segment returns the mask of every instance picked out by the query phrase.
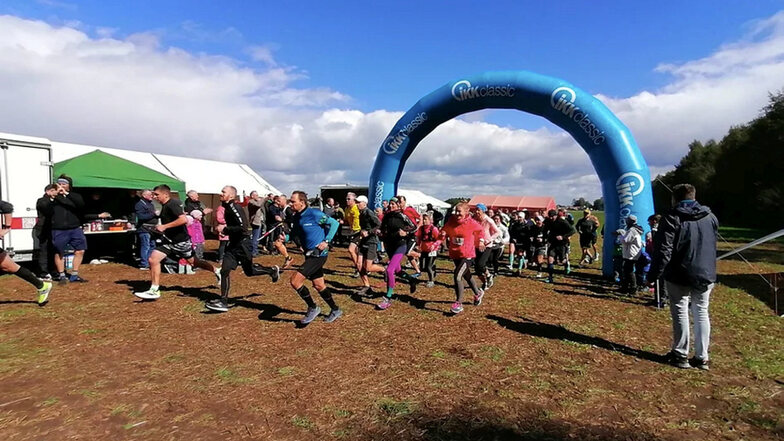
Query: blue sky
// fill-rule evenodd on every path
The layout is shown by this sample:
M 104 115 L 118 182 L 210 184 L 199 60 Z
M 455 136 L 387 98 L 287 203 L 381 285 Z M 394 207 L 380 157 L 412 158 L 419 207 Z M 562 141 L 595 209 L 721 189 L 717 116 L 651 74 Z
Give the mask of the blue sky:
M 621 108 L 644 101 L 649 92 L 656 97 L 681 95 L 676 89 L 700 74 L 707 85 L 720 73 L 701 71 L 699 62 L 721 63 L 728 48 L 766 44 L 781 32 L 777 13 L 784 9 L 784 1 L 594 2 L 523 2 L 417 1 L 376 2 L 358 1 L 243 2 L 231 1 L 145 1 L 127 2 L 47 0 L 29 1 L 7 0 L 0 5 L 0 12 L 25 24 L 40 21 L 50 26 L 43 33 L 65 28 L 82 33 L 87 40 L 77 43 L 99 45 L 101 38 L 130 44 L 140 51 L 136 64 L 182 52 L 203 71 L 219 67 L 256 75 L 263 84 L 244 96 L 251 95 L 264 101 L 264 106 L 250 105 L 254 111 L 283 110 L 280 120 L 259 118 L 260 123 L 275 124 L 279 132 L 289 133 L 298 124 L 307 129 L 334 109 L 342 111 L 341 122 L 354 124 L 352 111 L 371 119 L 375 112 L 388 112 L 393 125 L 396 113 L 406 111 L 418 99 L 450 80 L 488 70 L 528 70 L 563 78 Z M 465 120 L 513 129 L 513 136 L 523 136 L 543 129 L 547 138 L 562 135 L 545 121 L 513 111 L 487 111 Z M 8 122 L 0 130 L 52 137 L 68 136 L 70 141 L 135 148 L 97 133 Z M 294 185 L 315 185 L 306 179 L 294 179 L 284 160 L 275 163 L 247 160 L 253 167 L 284 179 L 275 185 L 287 191 Z M 363 159 L 360 166 L 333 164 L 318 169 L 318 179 L 362 180 L 367 173 Z M 731 124 L 740 124 L 757 114 L 749 112 L 718 119 L 716 127 L 694 130 L 690 138 L 720 137 Z M 671 167 L 685 151 L 689 136 L 683 135 L 678 151 L 672 147 L 668 156 L 645 154 L 653 170 Z M 262 134 L 256 140 L 245 131 L 225 147 L 239 155 L 252 151 L 254 143 L 273 142 Z M 435 174 L 464 172 L 464 168 L 435 167 L 418 151 L 412 159 L 418 171 L 430 170 Z M 573 167 L 563 170 L 553 168 L 554 181 L 583 178 Z M 85 59 L 64 49 L 63 57 L 84 68 Z M 754 97 L 754 109 L 762 108 L 767 91 L 759 90 Z M 733 59 L 732 70 L 760 61 Z M 768 52 L 766 60 L 778 66 L 778 55 Z M 229 99 L 242 99 L 243 93 L 231 90 Z M 598 183 L 593 182 L 588 195 L 598 195 Z M 298 134 L 296 139 L 277 138 L 295 144 L 305 138 Z M 563 200 L 574 187 L 556 192 Z M 360 145 L 373 144 L 373 137 L 367 134 Z M 323 97 L 312 101 L 301 97 L 320 93 Z M 76 88 L 73 77 L 58 79 Z M 24 76 L 17 72 L 8 77 L 18 82 Z M 515 193 L 515 188 L 501 187 L 498 192 Z M 500 169 L 492 176 L 508 174 L 510 169 Z M 760 30 L 756 28 L 767 20 L 775 21 Z M 116 58 L 105 61 L 104 67 L 117 62 Z M 335 139 L 330 138 L 320 144 L 328 145 Z M 71 125 L 87 124 L 73 119 Z

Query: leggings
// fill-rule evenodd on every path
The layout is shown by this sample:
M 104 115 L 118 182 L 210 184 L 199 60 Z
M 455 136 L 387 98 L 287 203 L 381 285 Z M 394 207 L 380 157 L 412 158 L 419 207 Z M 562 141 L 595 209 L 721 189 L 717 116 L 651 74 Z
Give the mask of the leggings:
M 455 269 L 453 274 L 454 280 L 454 286 L 457 302 L 462 302 L 464 293 L 463 280 L 465 280 L 475 295 L 478 294 L 478 289 L 476 284 L 472 277 L 471 266 L 473 264 L 472 259 L 454 259 Z
M 394 289 L 396 284 L 395 275 L 400 272 L 402 268 L 401 263 L 406 253 L 406 243 L 397 248 L 391 256 L 388 265 L 386 269 L 387 281 L 387 289 Z
M 429 281 L 433 281 L 435 278 L 435 264 L 436 256 L 428 256 L 429 253 L 423 252 L 422 255 L 422 269 L 428 273 Z
M 497 274 L 499 272 L 500 260 L 503 254 L 504 249 L 502 245 L 501 247 L 496 248 L 492 248 L 491 256 L 491 260 L 493 268 L 493 274 Z
M 485 276 L 486 271 L 488 262 L 492 254 L 492 248 L 487 247 L 484 251 L 480 251 L 477 247 L 476 252 L 475 271 L 476 275 L 481 277 Z

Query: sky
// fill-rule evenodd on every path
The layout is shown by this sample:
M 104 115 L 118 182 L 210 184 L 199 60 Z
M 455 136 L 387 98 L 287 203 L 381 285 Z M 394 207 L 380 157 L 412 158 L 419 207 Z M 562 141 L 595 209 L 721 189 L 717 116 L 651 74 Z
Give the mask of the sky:
M 619 1 L 378 1 L 132 1 L 5 0 L 0 7 L 0 132 L 37 136 L 59 141 L 247 163 L 283 192 L 301 189 L 313 194 L 321 184 L 366 184 L 378 148 L 398 119 L 419 99 L 448 82 L 491 70 L 526 70 L 563 79 L 597 96 L 630 128 L 654 176 L 671 169 L 687 151 L 691 140 L 721 139 L 731 126 L 743 124 L 758 116 L 770 93 L 784 89 L 784 1 L 664 1 L 648 3 Z M 566 132 L 537 116 L 510 110 L 485 110 L 461 116 L 440 126 L 422 141 L 408 162 L 399 184 L 443 198 L 487 193 L 554 196 L 560 204 L 582 196 L 590 200 L 601 197 L 600 185 L 586 154 Z

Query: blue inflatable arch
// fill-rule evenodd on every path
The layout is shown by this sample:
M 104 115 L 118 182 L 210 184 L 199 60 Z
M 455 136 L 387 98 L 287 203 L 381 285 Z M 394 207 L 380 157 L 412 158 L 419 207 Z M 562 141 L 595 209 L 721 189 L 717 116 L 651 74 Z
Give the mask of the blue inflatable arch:
M 588 155 L 601 181 L 606 217 L 604 228 L 606 234 L 602 259 L 604 276 L 612 276 L 613 231 L 625 227 L 625 218 L 633 214 L 639 219 L 639 223 L 645 227 L 647 217 L 653 213 L 653 201 L 648 168 L 630 131 L 605 105 L 588 93 L 563 80 L 525 71 L 507 71 L 503 72 L 489 72 L 448 83 L 418 101 L 396 124 L 380 147 L 369 179 L 370 204 L 373 208 L 395 195 L 398 183 L 406 162 L 420 141 L 439 125 L 462 114 L 488 108 L 516 109 L 543 117 L 565 130 L 578 142 Z

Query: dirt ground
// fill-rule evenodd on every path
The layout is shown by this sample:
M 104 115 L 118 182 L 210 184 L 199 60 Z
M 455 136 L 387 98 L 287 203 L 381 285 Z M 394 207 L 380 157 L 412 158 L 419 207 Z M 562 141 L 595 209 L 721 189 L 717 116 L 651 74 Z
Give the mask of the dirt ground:
M 557 276 L 555 285 L 543 284 L 525 270 L 524 277 L 499 277 L 480 307 L 466 305 L 464 314 L 450 316 L 452 262 L 440 260 L 436 287 L 409 295 L 405 286 L 390 310 L 375 311 L 376 300 L 352 295 L 356 285 L 345 249 L 336 249 L 329 258 L 327 279 L 346 315 L 330 325 L 319 320 L 304 328 L 295 326 L 306 308 L 288 284 L 289 272 L 275 285 L 268 277 L 248 278 L 236 271 L 232 280 L 236 306 L 226 314 L 205 313 L 202 302 L 218 295 L 213 276 L 201 270 L 194 275 L 163 275 L 163 297 L 155 302 L 139 302 L 130 292 L 147 288 L 149 274 L 121 264 L 86 265 L 80 273 L 90 283 L 54 288 L 49 306 L 37 307 L 31 287 L 16 277 L 4 276 L 0 289 L 0 440 L 313 440 L 336 439 L 363 440 L 693 440 L 774 440 L 784 438 L 784 320 L 772 314 L 766 287 L 746 264 L 738 259 L 719 263 L 722 280 L 712 298 L 712 371 L 680 370 L 665 365 L 659 356 L 670 349 L 670 311 L 655 309 L 645 296 L 622 297 L 599 277 L 598 269 L 576 269 L 569 277 Z M 762 248 L 753 264 L 764 271 L 784 271 L 782 244 Z M 262 264 L 280 263 L 280 257 L 266 256 L 257 259 Z

